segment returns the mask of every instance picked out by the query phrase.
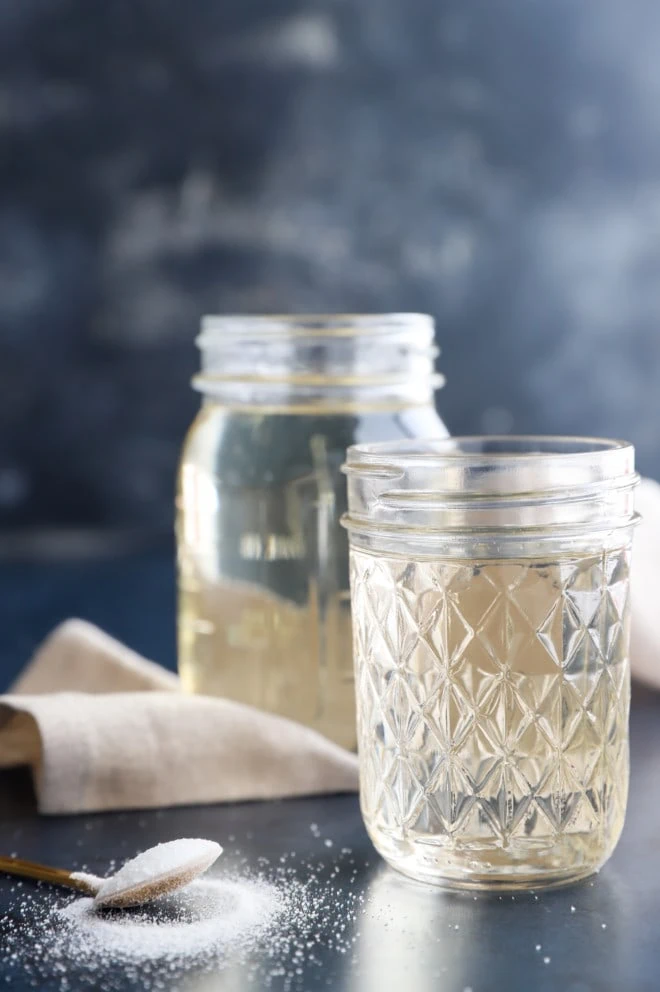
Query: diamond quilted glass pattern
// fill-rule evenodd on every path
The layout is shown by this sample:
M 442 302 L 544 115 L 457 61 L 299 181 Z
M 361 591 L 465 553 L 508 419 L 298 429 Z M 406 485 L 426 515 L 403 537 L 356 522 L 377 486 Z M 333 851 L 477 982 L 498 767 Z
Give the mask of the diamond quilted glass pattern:
M 408 561 L 352 550 L 352 588 L 362 806 L 367 827 L 378 849 L 394 864 L 415 874 L 415 862 L 423 863 L 423 874 L 447 879 L 520 877 L 527 880 L 589 872 L 609 855 L 623 826 L 628 784 L 628 728 L 629 548 L 555 561 Z

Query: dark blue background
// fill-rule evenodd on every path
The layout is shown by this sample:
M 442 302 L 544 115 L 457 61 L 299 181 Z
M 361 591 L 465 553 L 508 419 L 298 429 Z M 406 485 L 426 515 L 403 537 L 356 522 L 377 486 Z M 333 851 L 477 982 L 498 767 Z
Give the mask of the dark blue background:
M 39 645 L 58 624 L 69 617 L 78 616 L 96 624 L 145 656 L 159 662 L 172 670 L 176 670 L 175 627 L 175 590 L 173 549 L 162 550 L 88 560 L 0 562 L 0 692 L 5 691 Z
M 200 314 L 209 311 L 423 310 L 435 314 L 448 384 L 438 403 L 452 432 L 497 431 L 593 432 L 633 439 L 643 472 L 660 476 L 660 124 L 660 5 L 654 0 L 209 0 L 182 5 L 178 0 L 0 0 L 0 528 L 34 525 L 131 526 L 165 532 L 171 525 L 173 477 L 178 448 L 198 401 L 187 385 L 198 361 L 193 344 Z

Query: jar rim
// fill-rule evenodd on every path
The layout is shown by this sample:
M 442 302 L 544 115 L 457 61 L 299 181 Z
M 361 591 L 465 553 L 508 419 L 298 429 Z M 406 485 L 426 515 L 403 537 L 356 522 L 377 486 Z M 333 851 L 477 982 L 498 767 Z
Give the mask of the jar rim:
M 439 353 L 434 340 L 434 321 L 429 315 L 406 313 L 381 314 L 209 315 L 202 319 L 202 330 L 197 342 L 201 352 L 201 369 L 192 384 L 207 396 L 236 405 L 286 406 L 312 404 L 333 406 L 358 401 L 368 404 L 426 405 L 432 402 L 433 391 L 443 386 L 444 378 L 435 371 L 435 359 Z
M 632 493 L 639 480 L 634 468 L 634 446 L 620 439 L 541 435 L 478 435 L 462 437 L 361 444 L 350 447 L 342 470 L 348 477 L 348 513 L 343 520 L 349 531 L 414 532 L 439 535 L 451 533 L 469 536 L 479 532 L 538 532 L 542 530 L 614 530 L 630 524 L 634 518 Z
M 635 484 L 637 477 L 634 470 L 634 446 L 625 440 L 584 436 L 556 435 L 470 435 L 433 439 L 411 439 L 358 444 L 349 448 L 342 471 L 347 475 L 390 479 L 383 487 L 399 495 L 415 493 L 417 498 L 458 497 L 503 497 L 569 493 L 592 492 L 603 486 L 610 488 Z
M 350 469 L 352 463 L 379 461 L 404 466 L 426 461 L 448 459 L 466 464 L 481 464 L 486 461 L 521 460 L 532 460 L 545 461 L 550 458 L 573 458 L 596 457 L 616 452 L 627 451 L 634 453 L 633 445 L 623 439 L 565 435 L 472 435 L 454 436 L 442 439 L 407 439 L 399 441 L 384 441 L 357 444 L 349 448 L 346 468 Z
M 201 322 L 201 332 L 196 342 L 200 348 L 209 344 L 219 333 L 262 336 L 269 339 L 280 337 L 345 337 L 392 334 L 397 331 L 405 332 L 420 331 L 433 334 L 434 320 L 429 314 L 409 312 L 379 314 L 355 313 L 316 314 L 247 314 L 205 315 Z

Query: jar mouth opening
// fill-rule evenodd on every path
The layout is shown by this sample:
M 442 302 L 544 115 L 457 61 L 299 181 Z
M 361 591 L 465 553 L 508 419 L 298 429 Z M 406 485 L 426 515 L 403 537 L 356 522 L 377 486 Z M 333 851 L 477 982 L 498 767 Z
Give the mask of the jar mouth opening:
M 599 486 L 615 487 L 629 484 L 634 477 L 634 447 L 626 441 L 617 439 L 556 435 L 475 435 L 440 439 L 420 439 L 359 444 L 349 448 L 342 471 L 349 476 L 389 479 L 394 491 L 415 492 L 418 499 L 445 497 L 503 497 L 561 492 L 593 491 Z
M 315 402 L 342 402 L 356 399 L 379 402 L 431 403 L 433 391 L 443 385 L 444 379 L 435 372 L 435 359 L 439 353 L 434 341 L 434 322 L 430 316 L 410 313 L 383 314 L 275 315 L 209 315 L 202 319 L 202 331 L 197 341 L 201 351 L 201 369 L 193 384 L 204 393 L 234 403 L 241 403 L 251 396 L 263 405 Z
M 349 448 L 343 470 L 348 478 L 348 513 L 343 521 L 350 531 L 394 531 L 432 534 L 510 531 L 571 530 L 616 529 L 630 524 L 634 516 L 633 491 L 640 479 L 634 469 L 634 446 L 622 440 L 587 437 L 524 435 L 495 435 L 363 444 Z
M 411 312 L 373 314 L 339 313 L 335 314 L 207 315 L 202 318 L 200 334 L 196 343 L 203 349 L 222 334 L 239 338 L 243 336 L 255 336 L 268 340 L 279 338 L 311 337 L 334 338 L 365 336 L 388 336 L 398 331 L 408 333 L 418 331 L 433 335 L 434 321 L 430 315 Z
M 393 442 L 378 442 L 355 445 L 350 449 L 346 468 L 350 469 L 352 462 L 368 464 L 372 462 L 397 464 L 404 467 L 435 460 L 440 464 L 446 459 L 454 463 L 461 462 L 465 465 L 482 465 L 491 460 L 496 463 L 518 460 L 545 462 L 551 458 L 576 459 L 629 450 L 633 452 L 633 446 L 626 440 L 585 436 L 555 435 L 468 435 L 439 439 L 406 440 Z

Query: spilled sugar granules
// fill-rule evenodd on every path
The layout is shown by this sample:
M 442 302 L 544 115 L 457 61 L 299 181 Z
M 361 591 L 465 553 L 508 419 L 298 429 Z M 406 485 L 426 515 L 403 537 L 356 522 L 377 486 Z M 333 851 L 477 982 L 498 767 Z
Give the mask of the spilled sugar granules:
M 79 898 L 55 912 L 56 922 L 61 924 L 54 949 L 63 956 L 99 963 L 166 960 L 181 963 L 229 948 L 234 951 L 246 948 L 273 924 L 284 907 L 284 901 L 275 887 L 265 883 L 234 880 L 211 879 L 194 882 L 178 894 L 161 899 L 148 909 L 100 912 L 94 911 L 92 898 Z
M 295 877 L 292 867 L 279 867 L 259 876 L 236 874 L 202 879 L 141 909 L 94 911 L 91 897 L 65 897 L 49 887 L 14 885 L 12 912 L 0 923 L 0 957 L 5 965 L 8 982 L 19 975 L 37 988 L 48 981 L 48 987 L 65 990 L 83 985 L 110 990 L 124 988 L 128 979 L 144 990 L 188 988 L 192 972 L 215 972 L 240 963 L 244 981 L 260 988 L 298 988 L 304 968 L 321 968 L 328 954 L 342 956 L 351 950 L 357 937 L 356 920 L 362 908 L 362 893 L 341 891 L 310 866 L 305 882 Z

